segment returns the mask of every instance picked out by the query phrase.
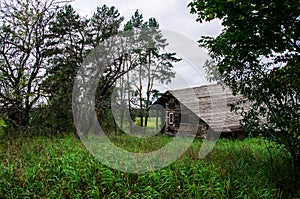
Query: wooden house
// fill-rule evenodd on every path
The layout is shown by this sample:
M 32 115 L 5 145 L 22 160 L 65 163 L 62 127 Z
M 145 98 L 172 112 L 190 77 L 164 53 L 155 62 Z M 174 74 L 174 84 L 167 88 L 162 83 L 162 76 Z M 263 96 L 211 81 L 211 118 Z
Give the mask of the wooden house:
M 207 85 L 199 87 L 176 90 L 171 90 L 164 93 L 153 105 L 159 105 L 163 107 L 164 113 L 161 113 L 161 120 L 162 132 L 163 134 L 175 136 L 179 133 L 186 135 L 194 135 L 199 138 L 206 138 L 206 136 L 208 131 L 219 132 L 231 136 L 242 131 L 240 124 L 241 116 L 231 111 L 229 105 L 243 98 L 240 96 L 234 96 L 229 88 L 225 88 L 225 89 L 215 83 L 214 85 Z

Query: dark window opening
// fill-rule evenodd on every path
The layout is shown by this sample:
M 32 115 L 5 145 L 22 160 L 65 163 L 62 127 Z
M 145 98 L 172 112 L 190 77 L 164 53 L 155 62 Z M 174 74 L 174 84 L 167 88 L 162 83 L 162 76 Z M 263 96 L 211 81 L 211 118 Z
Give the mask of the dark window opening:
M 173 124 L 174 122 L 174 113 L 169 113 L 169 124 Z

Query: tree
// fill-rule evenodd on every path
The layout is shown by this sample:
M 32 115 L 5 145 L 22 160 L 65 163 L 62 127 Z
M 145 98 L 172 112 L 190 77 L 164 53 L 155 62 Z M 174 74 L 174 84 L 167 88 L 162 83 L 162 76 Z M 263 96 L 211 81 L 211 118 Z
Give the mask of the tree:
M 105 5 L 101 7 L 98 7 L 97 10 L 92 17 L 89 24 L 89 34 L 92 47 L 98 47 L 99 43 L 108 42 L 112 46 L 116 46 L 115 42 L 108 39 L 120 33 L 120 28 L 124 18 L 115 7 L 108 7 Z M 117 80 L 123 75 L 127 73 L 129 69 L 125 69 L 122 65 L 124 61 L 124 55 L 120 52 L 112 64 L 107 63 L 103 66 L 105 71 L 100 79 L 99 84 L 97 88 L 96 107 L 98 114 L 107 114 L 107 112 L 110 107 L 110 102 L 109 98 L 112 92 L 112 88 Z M 120 45 L 120 48 L 125 48 Z
M 284 1 L 279 0 L 265 1 L 252 1 L 230 0 L 226 1 L 218 0 L 197 0 L 190 3 L 191 13 L 199 15 L 197 21 L 210 21 L 214 19 L 221 19 L 224 27 L 222 33 L 216 38 L 208 37 L 204 37 L 199 41 L 201 45 L 210 49 L 211 55 L 214 60 L 215 65 L 220 73 L 220 79 L 233 90 L 234 94 L 240 93 L 251 102 L 252 105 L 249 111 L 244 110 L 242 111 L 244 118 L 242 122 L 246 130 L 255 134 L 260 133 L 266 137 L 279 143 L 284 145 L 290 152 L 294 160 L 295 178 L 295 188 L 300 190 L 300 130 L 299 126 L 300 116 L 299 92 L 300 88 L 299 63 L 300 59 L 300 3 L 298 0 Z M 241 106 L 235 105 L 235 110 L 241 109 Z
M 50 29 L 51 35 L 51 39 L 47 44 L 48 48 L 49 64 L 50 66 L 47 71 L 47 77 L 44 86 L 45 93 L 47 96 L 47 103 L 49 111 L 46 115 L 48 121 L 48 125 L 53 133 L 70 131 L 73 127 L 72 106 L 72 90 L 74 81 L 77 71 L 81 65 L 88 51 L 88 40 L 86 28 L 88 24 L 88 20 L 79 16 L 71 5 L 66 5 L 58 11 L 55 20 L 51 24 Z
M 97 86 L 93 85 L 96 89 L 96 93 L 95 106 L 98 117 L 102 119 L 100 121 L 101 126 L 108 126 L 115 122 L 111 120 L 111 100 L 110 98 L 117 82 L 131 70 L 135 67 L 135 64 L 128 64 L 129 58 L 131 55 L 131 50 L 136 43 L 131 40 L 132 33 L 120 31 L 120 26 L 123 20 L 118 11 L 113 7 L 110 8 L 104 5 L 103 7 L 97 9 L 97 11 L 89 21 L 88 30 L 88 40 L 91 47 L 90 52 L 85 59 L 83 65 L 86 66 L 80 69 L 77 78 L 77 82 L 81 82 L 83 84 L 75 84 L 78 86 L 86 85 L 86 88 L 91 88 L 90 84 L 96 84 L 93 80 L 99 78 L 99 82 L 97 82 Z M 83 99 L 75 94 L 75 98 L 79 104 L 83 105 L 82 107 L 74 106 L 77 111 L 85 110 L 90 104 Z M 89 93 L 94 91 L 88 91 L 84 94 L 89 98 Z M 75 87 L 76 90 L 81 91 L 81 88 Z M 90 117 L 86 114 L 86 118 Z M 116 124 L 114 128 L 116 132 Z M 86 128 L 82 131 L 87 131 Z M 94 99 L 90 99 L 91 102 Z M 75 114 L 79 116 L 81 114 Z
M 90 20 L 89 25 L 89 30 L 88 35 L 91 43 L 94 48 L 100 43 L 98 42 L 102 42 L 106 39 L 118 33 L 122 22 L 123 22 L 124 18 L 114 6 L 110 7 L 104 5 L 101 7 L 97 7 L 97 9 Z
M 51 42 L 48 43 L 50 49 L 49 50 L 50 63 L 51 67 L 48 71 L 48 77 L 45 86 L 49 95 L 48 102 L 50 106 L 51 115 L 53 116 L 53 131 L 64 132 L 72 127 L 73 127 L 72 108 L 72 94 L 74 81 L 79 68 L 81 67 L 87 55 L 102 42 L 114 35 L 118 33 L 120 25 L 123 20 L 118 11 L 113 7 L 108 7 L 105 5 L 98 7 L 96 11 L 90 19 L 80 17 L 70 5 L 67 5 L 58 12 L 55 21 L 51 25 Z M 100 112 L 107 106 L 107 98 L 110 94 L 109 90 L 114 81 L 115 75 L 121 71 L 114 71 L 114 75 L 110 76 L 110 74 L 101 78 L 98 88 L 97 97 L 97 112 L 100 114 L 106 114 L 105 111 Z M 113 69 L 107 66 L 106 65 L 107 69 Z
M 145 24 L 143 18 L 142 13 L 141 15 L 137 9 L 130 21 L 129 21 L 125 24 L 124 29 L 126 31 L 133 31 L 133 38 L 137 38 L 135 39 L 138 40 L 138 44 L 136 47 L 135 51 L 133 52 L 136 56 L 136 59 L 131 60 L 131 63 L 135 65 L 134 69 L 138 69 L 134 72 L 139 75 L 137 75 L 133 78 L 134 80 L 136 89 L 135 96 L 138 96 L 139 101 L 138 99 L 139 104 L 138 104 L 140 111 L 139 110 L 140 120 L 140 124 L 141 128 L 143 126 L 143 122 L 144 110 L 143 103 L 144 99 L 142 95 L 143 85 L 142 87 L 142 82 L 143 64 L 145 63 L 145 59 L 142 55 L 142 50 L 145 49 L 145 42 L 142 37 L 143 36 L 141 32 L 142 28 L 145 28 L 146 22 Z M 133 100 L 129 101 L 129 106 L 134 101 L 131 101 Z
M 145 109 L 148 110 L 152 104 L 151 99 L 151 95 L 154 95 L 158 92 L 153 87 L 155 80 L 162 84 L 167 84 L 171 83 L 171 79 L 175 77 L 175 72 L 171 70 L 173 63 L 180 61 L 181 59 L 175 57 L 176 53 L 165 53 L 159 52 L 163 49 L 168 45 L 166 41 L 161 33 L 159 29 L 159 25 L 155 18 L 150 18 L 147 25 L 149 33 L 148 34 L 149 38 L 153 37 L 153 41 L 154 48 L 147 49 L 145 53 L 146 59 L 144 78 L 146 78 L 147 84 L 146 90 L 146 94 Z M 145 120 L 145 126 L 147 126 L 149 114 L 147 110 Z
M 24 1 L 22 0 L 11 0 L 7 1 L 1 1 L 0 26 L 0 58 L 1 62 L 0 73 L 0 101 L 2 114 L 6 115 L 9 120 L 13 125 L 14 129 L 20 132 L 26 129 L 30 120 L 30 114 L 36 104 L 40 103 L 43 97 L 42 85 L 45 78 L 45 70 L 49 67 L 46 63 L 47 59 L 47 48 L 46 43 L 49 38 L 49 26 L 60 6 L 60 2 L 52 0 L 44 2 L 39 0 Z
M 154 82 L 157 81 L 162 84 L 166 83 L 166 84 L 170 83 L 172 78 L 174 78 L 175 74 L 171 69 L 173 67 L 172 63 L 182 60 L 175 57 L 175 53 L 166 53 L 160 52 L 168 45 L 159 28 L 159 24 L 155 18 L 151 18 L 146 22 L 144 22 L 142 14 L 139 14 L 138 9 L 129 22 L 128 21 L 124 28 L 126 30 L 132 30 L 136 33 L 135 37 L 137 37 L 140 42 L 140 46 L 138 46 L 136 51 L 137 57 L 135 60 L 136 67 L 134 67 L 135 79 L 135 83 L 133 83 L 136 89 L 136 94 L 138 98 L 139 104 L 138 104 L 140 111 L 140 126 L 147 126 L 148 119 L 149 115 L 147 110 L 151 107 L 151 95 L 155 93 L 153 86 Z M 143 87 L 143 82 L 147 85 L 145 89 Z M 142 97 L 145 91 L 146 97 Z M 144 121 L 144 115 L 145 117 L 145 124 Z

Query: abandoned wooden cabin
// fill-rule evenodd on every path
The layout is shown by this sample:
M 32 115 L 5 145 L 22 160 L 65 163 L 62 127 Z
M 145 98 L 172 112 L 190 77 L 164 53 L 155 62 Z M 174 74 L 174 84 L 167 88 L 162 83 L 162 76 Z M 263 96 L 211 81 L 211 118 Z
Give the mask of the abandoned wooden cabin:
M 240 124 L 241 116 L 231 111 L 229 105 L 243 98 L 232 95 L 231 89 L 225 88 L 224 90 L 221 86 L 214 84 L 216 85 L 207 85 L 199 87 L 176 90 L 171 90 L 164 93 L 160 98 L 155 101 L 154 107 L 158 105 L 162 106 L 164 111 L 163 113 L 160 113 L 161 121 L 162 133 L 168 135 L 175 136 L 179 133 L 186 135 L 190 135 L 199 138 L 206 138 L 208 131 L 217 132 L 221 132 L 223 135 L 234 136 L 242 131 Z

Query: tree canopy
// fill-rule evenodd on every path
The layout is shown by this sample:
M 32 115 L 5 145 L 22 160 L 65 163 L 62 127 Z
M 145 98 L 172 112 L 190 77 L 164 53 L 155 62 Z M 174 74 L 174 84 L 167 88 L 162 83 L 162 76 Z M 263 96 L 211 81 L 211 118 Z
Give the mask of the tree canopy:
M 102 48 L 110 53 L 106 59 L 114 61 L 101 64 L 101 72 L 96 93 L 96 100 L 95 109 L 96 113 L 110 119 L 109 123 L 113 123 L 109 110 L 111 101 L 110 96 L 117 83 L 125 76 L 129 78 L 128 72 L 139 66 L 143 66 L 143 71 L 148 66 L 148 85 L 146 106 L 150 105 L 150 94 L 154 81 L 170 81 L 170 77 L 175 75 L 170 72 L 171 62 L 177 61 L 173 53 L 159 53 L 160 49 L 167 45 L 158 28 L 158 23 L 153 17 L 144 23 L 142 15 L 137 11 L 129 22 L 122 26 L 124 18 L 115 7 L 109 7 L 105 5 L 98 7 L 91 17 L 81 17 L 67 1 L 53 0 L 44 2 L 40 0 L 8 0 L 0 3 L 0 111 L 0 121 L 5 121 L 5 127 L 7 132 L 18 135 L 31 130 L 38 133 L 60 133 L 71 131 L 74 127 L 72 113 L 72 96 L 73 86 L 81 66 L 88 62 L 89 54 Z M 91 68 L 85 70 L 95 69 L 91 74 L 97 72 L 95 67 Z M 157 66 L 152 71 L 149 67 L 153 65 Z M 136 31 L 132 29 L 142 29 Z M 146 47 L 153 46 L 151 49 Z
M 300 98 L 299 94 L 300 86 L 299 64 L 300 58 L 300 2 L 297 0 L 291 0 L 287 1 L 277 0 L 268 1 L 262 0 L 248 0 L 244 1 L 238 0 L 196 0 L 189 4 L 192 13 L 198 16 L 197 21 L 201 22 L 216 19 L 222 20 L 223 30 L 221 34 L 215 38 L 209 37 L 204 37 L 199 41 L 200 45 L 209 49 L 214 63 L 220 74 L 219 79 L 231 88 L 235 94 L 241 93 L 247 100 L 251 102 L 251 109 L 243 112 L 244 119 L 242 122 L 246 130 L 254 134 L 261 134 L 284 145 L 291 153 L 295 159 L 299 159 L 300 155 Z M 240 105 L 236 105 L 234 109 L 241 109 Z M 210 65 L 209 68 L 215 68 Z
M 29 124 L 30 116 L 30 112 L 34 106 L 42 100 L 43 94 L 42 85 L 45 79 L 45 72 L 48 68 L 47 61 L 47 49 L 46 44 L 49 40 L 50 24 L 53 20 L 61 2 L 57 1 L 53 1 L 41 2 L 37 0 L 27 1 L 15 0 L 17 1 L 9 1 L 1 2 L 0 25 L 0 58 L 1 62 L 0 73 L 0 96 L 1 112 L 6 115 L 17 131 L 23 130 Z

